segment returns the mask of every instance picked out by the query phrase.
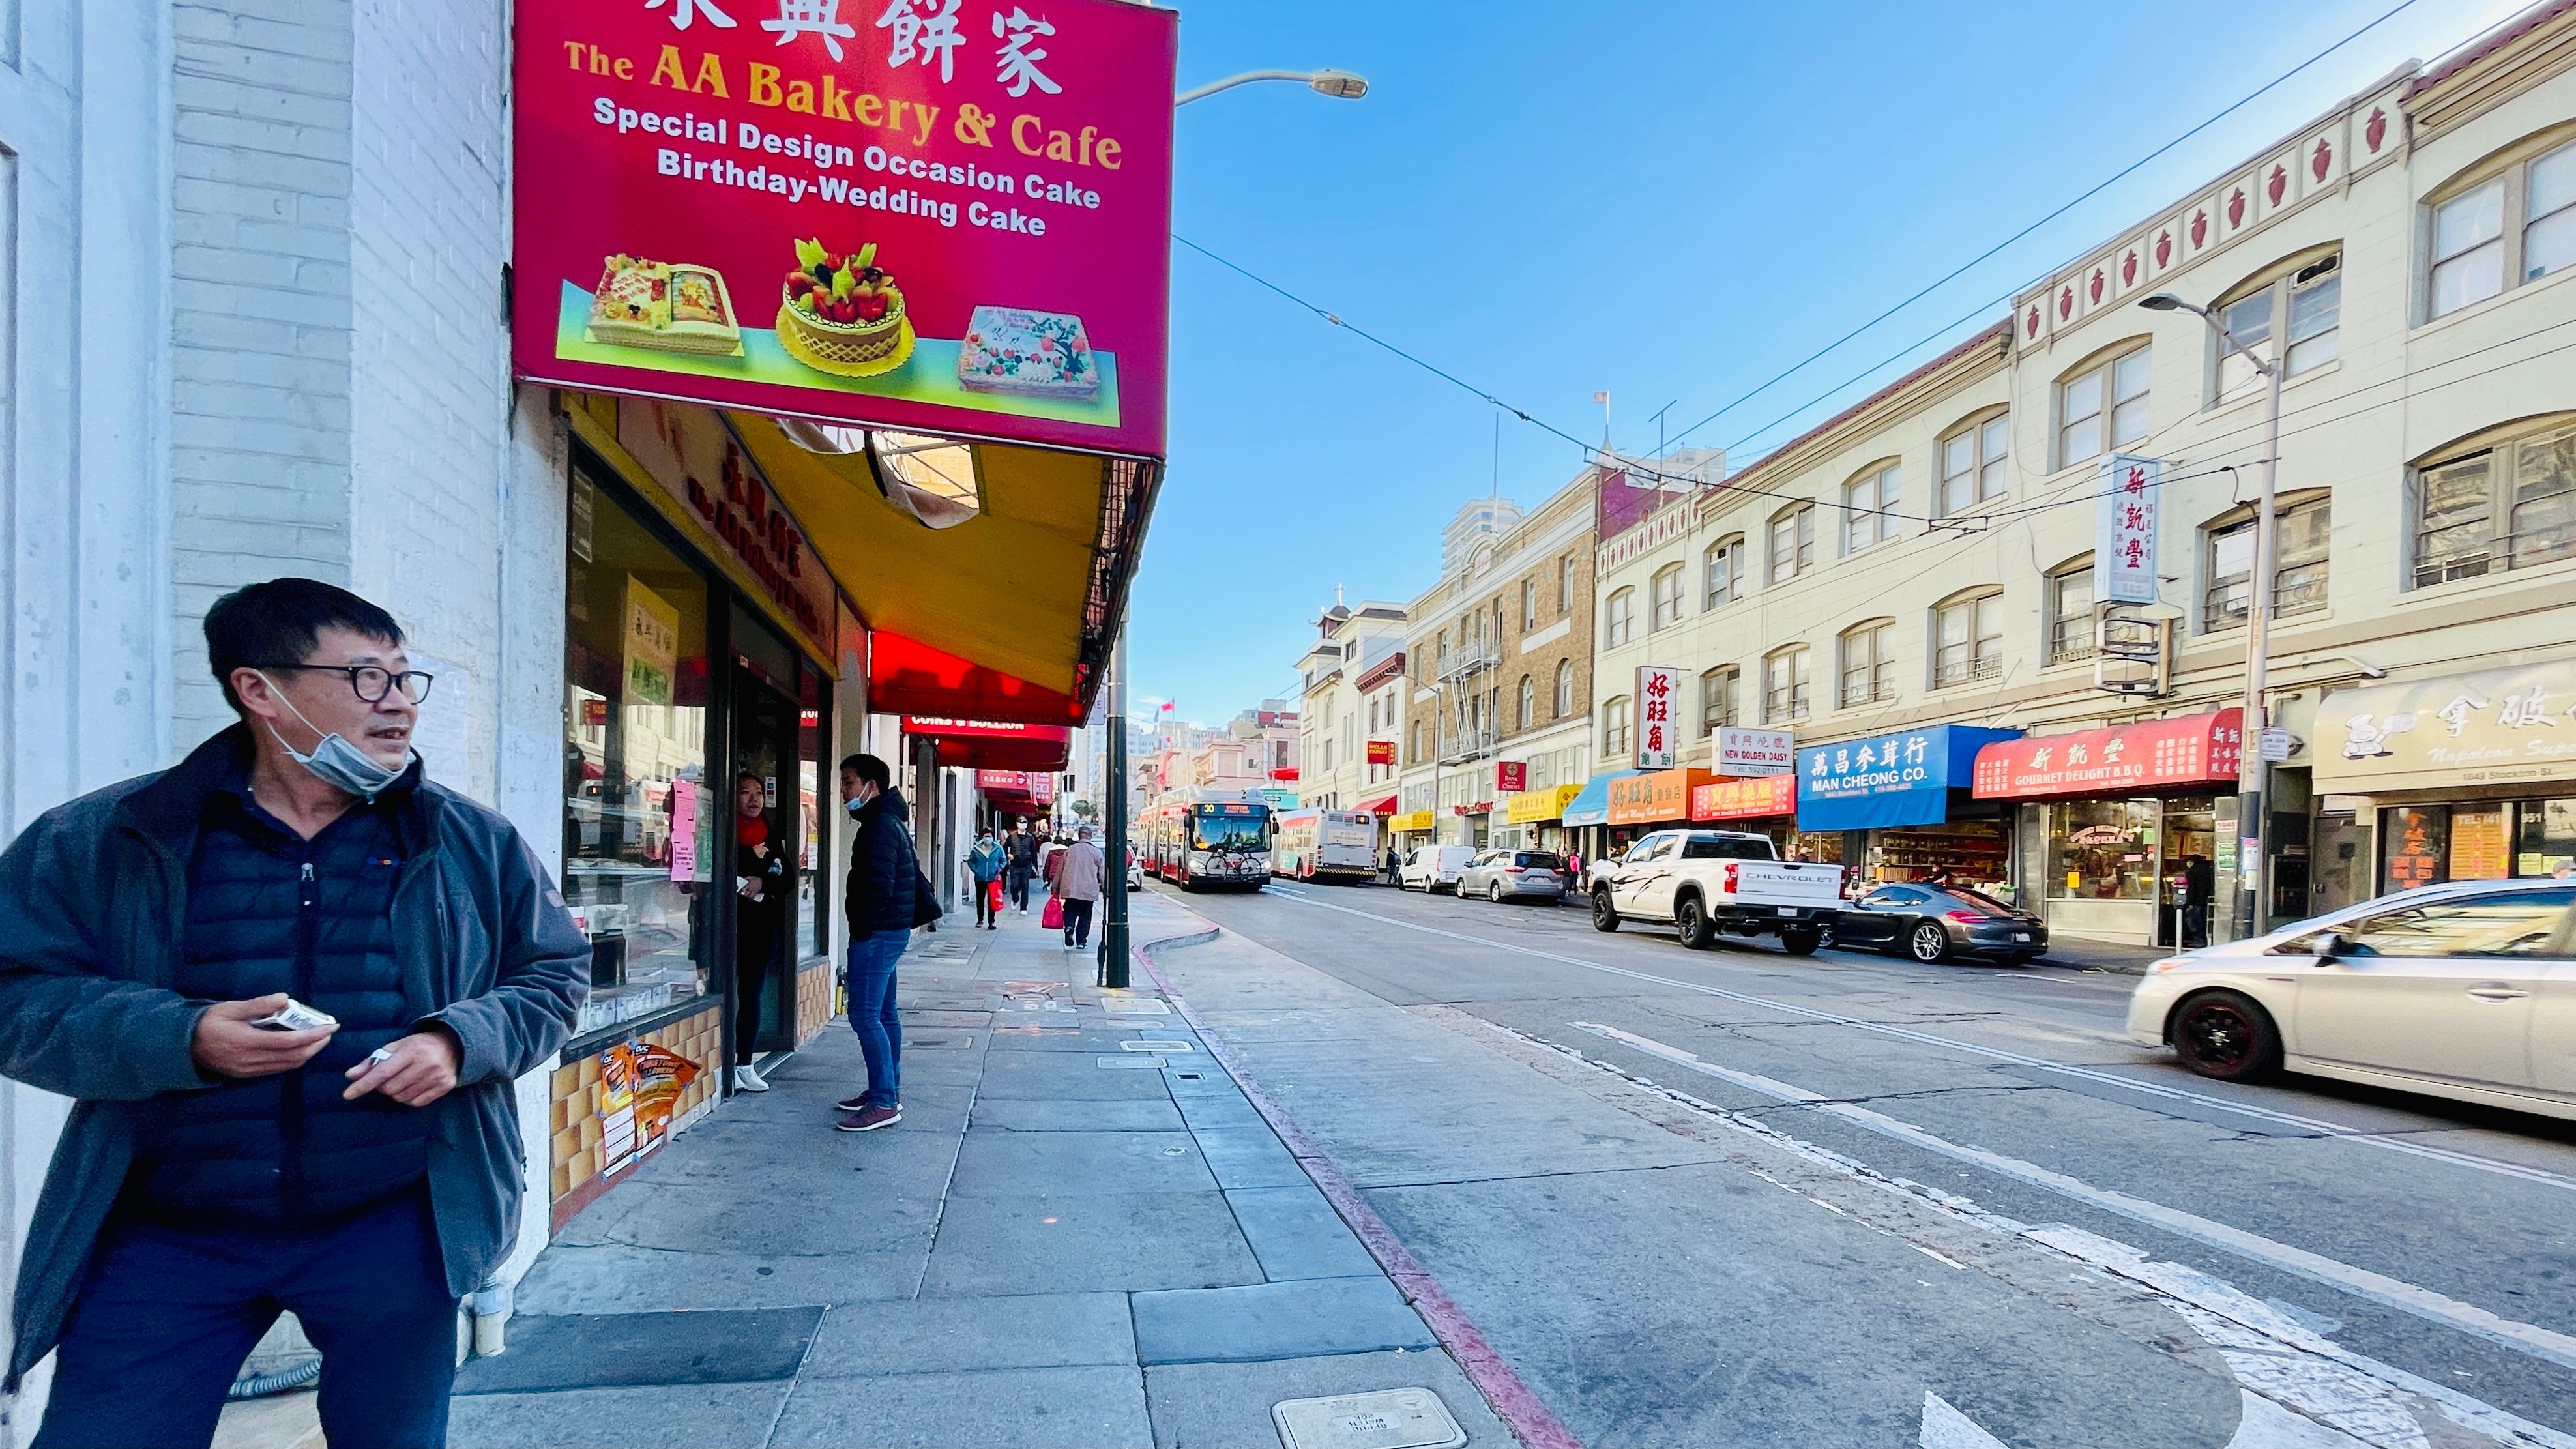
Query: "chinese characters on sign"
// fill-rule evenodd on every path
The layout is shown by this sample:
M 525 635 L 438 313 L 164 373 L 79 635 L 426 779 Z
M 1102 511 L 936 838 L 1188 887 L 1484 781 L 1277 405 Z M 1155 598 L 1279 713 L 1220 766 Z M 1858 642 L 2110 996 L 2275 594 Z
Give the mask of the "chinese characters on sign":
M 1787 730 L 1724 726 L 1715 731 L 1714 772 L 1723 776 L 1746 777 L 1789 775 L 1795 770 L 1795 749 L 1793 733 Z
M 1680 672 L 1672 667 L 1648 665 L 1637 668 L 1634 698 L 1635 730 L 1635 767 L 1646 770 L 1663 770 L 1672 768 L 1675 756 L 1674 705 L 1680 686 Z
M 2242 759 L 2241 709 L 2231 708 L 2208 714 L 2057 735 L 2026 738 L 1985 746 L 1974 759 L 1973 792 L 1978 799 L 2022 799 L 2064 795 L 2107 795 L 2130 791 L 2152 793 L 2161 786 L 2205 785 L 2237 779 Z
M 2112 603 L 2155 603 L 2160 595 L 2157 573 L 2157 511 L 2162 465 L 2158 459 L 2113 454 L 2101 462 L 2099 509 L 2095 568 L 2099 600 Z
M 2576 671 L 2561 662 L 2333 692 L 2320 701 L 2317 717 L 2316 784 L 2354 793 L 2458 784 L 2500 784 L 2576 778 Z
M 1980 748 L 2019 737 L 2017 731 L 1962 725 L 1937 725 L 1834 744 L 1804 747 L 1797 752 L 1797 811 L 1801 830 L 1883 828 L 1947 821 L 1950 791 L 1967 789 Z

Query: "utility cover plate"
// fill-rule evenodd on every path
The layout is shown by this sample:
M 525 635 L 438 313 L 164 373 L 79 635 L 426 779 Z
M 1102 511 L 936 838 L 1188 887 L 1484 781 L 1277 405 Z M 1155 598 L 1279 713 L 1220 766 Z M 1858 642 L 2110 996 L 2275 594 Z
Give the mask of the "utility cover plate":
M 1135 1052 L 1185 1054 L 1194 1051 L 1194 1045 L 1187 1041 L 1146 1039 L 1120 1043 L 1122 1051 Z
M 1166 1002 L 1158 999 L 1112 997 L 1103 999 L 1099 1004 L 1104 1011 L 1113 1015 L 1168 1015 L 1171 1009 Z
M 1457 1449 L 1467 1443 L 1467 1435 L 1435 1392 L 1421 1386 L 1350 1395 L 1283 1401 L 1273 1406 L 1273 1419 L 1285 1449 Z
M 1096 1059 L 1096 1066 L 1106 1069 L 1160 1069 L 1164 1064 L 1164 1059 L 1158 1056 L 1135 1055 L 1131 1056 L 1101 1056 Z

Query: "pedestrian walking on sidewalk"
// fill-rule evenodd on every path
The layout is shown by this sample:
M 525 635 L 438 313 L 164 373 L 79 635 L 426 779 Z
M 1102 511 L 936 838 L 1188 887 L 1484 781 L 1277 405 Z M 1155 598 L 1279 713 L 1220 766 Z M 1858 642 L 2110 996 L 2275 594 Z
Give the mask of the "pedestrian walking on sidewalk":
M 977 914 L 977 924 L 988 929 L 997 929 L 998 904 L 996 888 L 1005 863 L 1004 851 L 987 826 L 980 831 L 975 845 L 969 852 L 966 863 L 973 885 Z
M 1384 860 L 1384 872 L 1387 884 L 1396 885 L 1400 879 L 1401 859 L 1400 850 L 1391 842 L 1387 848 Z
M 203 621 L 212 671 L 237 719 L 170 769 L 117 784 L 46 812 L 0 858 L 0 1074 L 74 1100 L 30 1225 L 17 1284 L 8 1392 L 53 1353 L 52 1395 L 34 1442 L 43 1445 L 208 1445 L 236 1371 L 282 1311 L 293 1311 L 322 1355 L 320 1426 L 334 1445 L 444 1445 L 459 1303 L 507 1258 L 522 1214 L 516 1079 L 555 1060 L 587 993 L 590 949 L 549 875 L 505 817 L 425 778 L 410 745 L 432 678 L 410 668 L 401 628 L 383 608 L 324 582 L 282 577 L 219 598 Z
M 840 763 L 840 779 L 846 806 L 857 827 L 845 884 L 845 913 L 849 936 L 846 995 L 850 1022 L 859 1040 L 869 1079 L 865 1091 L 836 1104 L 848 1114 L 837 1123 L 839 1131 L 872 1131 L 900 1121 L 900 1021 L 896 1003 L 897 964 L 921 915 L 921 878 L 916 851 L 905 823 L 905 806 L 885 761 L 870 754 L 853 754 Z
M 1105 884 L 1106 868 L 1102 852 L 1093 842 L 1091 825 L 1079 826 L 1075 843 L 1061 848 L 1053 859 L 1049 887 L 1063 903 L 1065 946 L 1076 949 L 1086 947 L 1094 911 Z
M 784 927 L 784 909 L 789 893 L 784 853 L 773 840 L 765 812 L 768 795 L 762 778 L 745 770 L 737 785 L 735 938 L 736 996 L 734 1007 L 734 1079 L 737 1090 L 761 1093 L 770 1089 L 752 1064 L 762 1021 L 762 1005 Z
M 1030 830 L 1027 817 L 1018 817 L 1017 828 L 1008 835 L 1003 843 L 1006 865 L 1006 880 L 1010 902 L 1022 916 L 1028 913 L 1030 885 L 1036 871 L 1038 843 Z

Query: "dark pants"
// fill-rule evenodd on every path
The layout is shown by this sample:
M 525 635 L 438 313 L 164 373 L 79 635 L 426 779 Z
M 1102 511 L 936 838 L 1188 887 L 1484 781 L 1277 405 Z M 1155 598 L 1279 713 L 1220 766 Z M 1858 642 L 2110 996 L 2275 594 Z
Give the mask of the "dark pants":
M 1065 897 L 1061 901 L 1064 919 L 1064 937 L 1067 944 L 1078 947 L 1087 945 L 1089 932 L 1096 904 L 1096 900 Z
M 900 1067 L 901 1025 L 896 1003 L 897 963 L 908 943 L 909 932 L 889 929 L 859 937 L 849 946 L 848 1016 L 860 1043 L 869 1078 L 863 1105 L 892 1108 L 900 1106 Z
M 1024 912 L 1028 907 L 1032 872 L 1028 867 L 1012 866 L 1007 873 L 1009 903 Z
M 2195 901 L 2181 907 L 2181 939 L 2176 945 L 2186 948 L 2208 945 L 2209 909 L 2206 901 Z
M 976 921 L 978 925 L 988 925 L 994 920 L 997 911 L 993 903 L 993 882 L 979 880 L 971 882 L 976 908 Z
M 446 1282 L 425 1189 L 409 1191 L 338 1225 L 307 1230 L 169 1226 L 118 1216 L 106 1226 L 61 1341 L 49 1404 L 35 1442 L 39 1449 L 117 1446 L 139 1449 L 210 1444 L 226 1391 L 250 1351 L 283 1310 L 294 1312 L 324 1358 L 317 1405 L 324 1434 L 331 1444 L 396 1449 L 445 1445 L 456 1342 L 457 1304 Z
M 737 958 L 734 1030 L 735 1060 L 739 1066 L 753 1063 L 758 1038 L 762 1025 L 762 1008 L 773 950 L 762 946 L 754 954 Z

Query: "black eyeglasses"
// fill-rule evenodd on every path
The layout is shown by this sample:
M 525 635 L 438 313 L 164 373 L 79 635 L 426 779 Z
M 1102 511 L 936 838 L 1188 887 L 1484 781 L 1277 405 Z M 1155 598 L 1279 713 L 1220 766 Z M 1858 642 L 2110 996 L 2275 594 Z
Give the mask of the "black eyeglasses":
M 340 673 L 347 677 L 354 693 L 362 702 L 373 703 L 382 702 L 397 685 L 409 700 L 416 704 L 425 702 L 435 678 L 433 673 L 415 670 L 396 672 L 377 666 L 334 666 L 293 663 L 252 666 L 264 670 L 295 670 Z

